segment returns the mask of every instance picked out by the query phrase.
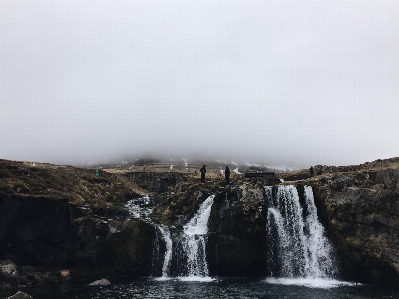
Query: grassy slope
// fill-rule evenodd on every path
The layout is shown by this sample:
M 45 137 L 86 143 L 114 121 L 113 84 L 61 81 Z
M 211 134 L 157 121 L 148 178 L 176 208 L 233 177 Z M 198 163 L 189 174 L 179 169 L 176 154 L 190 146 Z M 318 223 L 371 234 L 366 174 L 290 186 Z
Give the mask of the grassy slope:
M 135 189 L 131 186 L 125 183 L 116 175 L 100 170 L 100 177 L 95 177 L 95 169 L 78 168 L 70 166 L 61 166 L 37 163 L 0 160 L 0 194 L 11 196 L 24 197 L 43 197 L 55 200 L 67 198 L 70 203 L 83 206 L 88 204 L 98 207 L 111 207 L 114 203 L 123 202 L 133 197 L 138 195 Z

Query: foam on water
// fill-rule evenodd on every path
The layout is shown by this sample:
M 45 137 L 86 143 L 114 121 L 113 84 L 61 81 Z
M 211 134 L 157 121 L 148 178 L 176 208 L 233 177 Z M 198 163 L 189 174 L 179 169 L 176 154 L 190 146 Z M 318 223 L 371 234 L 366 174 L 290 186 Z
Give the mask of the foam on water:
M 205 277 L 201 276 L 190 276 L 186 277 L 177 277 L 178 280 L 188 282 L 210 282 L 215 280 L 215 279 L 208 276 Z
M 163 276 L 161 277 L 155 277 L 154 280 L 159 281 L 168 281 L 173 279 L 173 278 L 165 276 L 166 277 Z
M 157 277 L 153 279 L 156 281 L 173 281 L 192 282 L 210 282 L 215 281 L 218 279 L 207 276 L 208 277 L 198 276 L 180 276 L 176 277 Z
M 291 285 L 302 286 L 312 288 L 319 288 L 326 289 L 339 287 L 344 286 L 356 286 L 362 284 L 357 283 L 340 281 L 332 279 L 315 278 L 311 277 L 297 278 L 275 278 L 272 277 L 264 279 L 266 283 L 274 284 L 287 285 Z

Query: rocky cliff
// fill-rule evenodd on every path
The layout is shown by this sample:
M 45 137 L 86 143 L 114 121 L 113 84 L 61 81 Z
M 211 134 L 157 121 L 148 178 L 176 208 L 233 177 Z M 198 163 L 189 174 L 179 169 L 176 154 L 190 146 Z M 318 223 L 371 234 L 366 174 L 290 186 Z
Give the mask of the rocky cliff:
M 326 227 L 335 244 L 341 263 L 342 274 L 349 279 L 377 283 L 399 284 L 399 241 L 398 237 L 399 227 L 399 158 L 380 160 L 356 166 L 340 167 L 315 166 L 315 177 L 302 183 L 311 184 L 313 188 L 319 212 L 319 217 Z
M 44 284 L 60 282 L 60 269 L 69 269 L 74 280 L 97 278 L 104 272 L 109 276 L 126 274 L 149 275 L 151 268 L 151 253 L 152 239 L 155 233 L 152 225 L 139 221 L 127 221 L 128 212 L 122 206 L 126 200 L 139 196 L 134 185 L 124 182 L 119 177 L 100 170 L 100 176 L 96 178 L 94 169 L 87 169 L 36 163 L 19 162 L 0 160 L 0 265 L 0 287 L 11 289 L 19 285 Z M 14 268 L 16 271 L 7 271 Z
M 295 185 L 300 192 L 305 185 L 312 186 L 319 219 L 326 228 L 328 236 L 334 246 L 341 279 L 371 283 L 397 285 L 399 281 L 399 157 L 351 166 L 336 167 L 316 165 L 315 174 L 312 178 L 308 170 L 302 170 L 280 174 L 283 179 L 282 185 Z M 241 264 L 249 265 L 253 274 L 264 274 L 266 238 L 265 229 L 267 207 L 263 197 L 264 186 L 276 183 L 262 179 L 256 179 L 251 181 L 242 181 L 239 186 L 232 187 L 224 200 L 220 195 L 219 204 L 215 197 L 216 204 L 212 211 L 219 214 L 211 220 L 210 229 L 215 234 L 209 238 L 212 247 L 212 238 L 216 238 L 214 252 L 209 254 L 211 264 L 214 257 L 215 274 L 226 275 L 223 270 L 229 273 L 244 273 L 249 269 Z M 230 248 L 226 253 L 223 248 Z
M 232 173 L 233 185 L 226 185 L 219 169 L 210 169 L 205 183 L 200 183 L 198 174 L 185 169 L 161 170 L 148 166 L 131 170 L 100 170 L 100 176 L 96 178 L 94 169 L 88 169 L 54 165 L 0 160 L 0 284 L 5 288 L 13 288 L 20 285 L 60 282 L 59 270 L 66 268 L 70 270 L 72 280 L 76 281 L 103 278 L 140 275 L 159 275 L 160 267 L 154 264 L 154 245 L 157 240 L 156 227 L 146 219 L 132 219 L 124 206 L 126 201 L 150 193 L 152 200 L 152 219 L 155 223 L 167 225 L 177 231 L 190 219 L 204 200 L 211 194 L 215 194 L 209 224 L 207 255 L 210 275 L 233 276 L 266 275 L 267 241 L 266 227 L 267 207 L 265 201 L 264 186 L 276 185 L 276 178 L 262 178 L 244 179 Z M 296 185 L 299 189 L 306 185 L 312 185 L 318 211 L 318 215 L 335 247 L 343 279 L 371 282 L 397 284 L 399 280 L 399 242 L 397 236 L 399 221 L 399 159 L 395 158 L 355 166 L 339 167 L 315 166 L 315 176 L 311 178 L 307 170 L 279 174 L 286 184 Z M 165 249 L 165 244 L 159 244 L 160 255 Z

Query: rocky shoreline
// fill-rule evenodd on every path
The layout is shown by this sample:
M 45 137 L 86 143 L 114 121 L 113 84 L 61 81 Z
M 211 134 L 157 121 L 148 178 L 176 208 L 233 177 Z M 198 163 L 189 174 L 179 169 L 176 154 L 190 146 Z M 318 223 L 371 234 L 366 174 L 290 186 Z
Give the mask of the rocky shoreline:
M 399 157 L 355 166 L 337 167 L 315 166 L 315 177 L 310 177 L 308 169 L 282 173 L 275 177 L 259 177 L 244 179 L 240 175 L 232 173 L 233 184 L 227 186 L 219 169 L 210 167 L 206 183 L 201 183 L 195 170 L 146 165 L 132 169 L 103 169 L 96 178 L 94 169 L 46 164 L 0 160 L 0 288 L 4 294 L 12 294 L 26 286 L 59 285 L 67 283 L 88 284 L 99 279 L 120 279 L 124 277 L 152 275 L 152 249 L 156 234 L 154 226 L 144 219 L 132 219 L 124 206 L 127 201 L 148 194 L 153 198 L 152 220 L 180 229 L 209 194 L 215 194 L 214 205 L 210 216 L 207 253 L 210 275 L 229 276 L 243 276 L 264 275 L 266 238 L 265 229 L 267 209 L 264 198 L 264 185 L 292 184 L 300 188 L 305 185 L 312 186 L 318 211 L 318 215 L 335 247 L 343 279 L 382 284 L 397 284 L 399 280 L 399 243 L 397 234 L 399 226 Z M 65 268 L 70 272 L 69 282 L 60 274 Z

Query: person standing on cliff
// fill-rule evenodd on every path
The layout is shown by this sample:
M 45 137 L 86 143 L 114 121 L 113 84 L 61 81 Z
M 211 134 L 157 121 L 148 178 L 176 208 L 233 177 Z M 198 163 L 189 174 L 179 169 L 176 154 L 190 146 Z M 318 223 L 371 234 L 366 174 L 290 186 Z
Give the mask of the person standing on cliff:
M 226 166 L 225 171 L 225 176 L 226 184 L 229 184 L 230 172 L 230 170 L 228 166 Z
M 310 177 L 313 177 L 314 175 L 314 170 L 312 165 L 310 168 Z
M 202 165 L 204 166 L 200 169 L 201 177 L 201 181 L 204 182 L 205 182 L 206 165 Z

